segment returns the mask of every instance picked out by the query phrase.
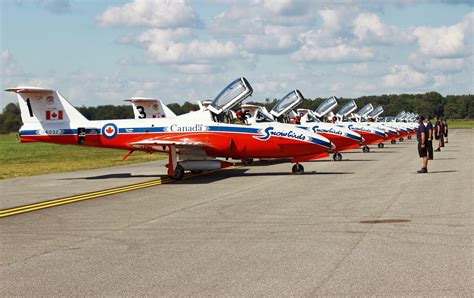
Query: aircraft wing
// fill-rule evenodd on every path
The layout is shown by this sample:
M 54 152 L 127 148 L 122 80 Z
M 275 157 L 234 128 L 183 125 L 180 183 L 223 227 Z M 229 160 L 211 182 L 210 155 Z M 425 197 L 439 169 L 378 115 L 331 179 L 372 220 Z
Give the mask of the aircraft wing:
M 215 135 L 211 135 L 206 133 L 198 133 L 194 134 L 188 134 L 176 136 L 170 136 L 156 137 L 133 142 L 129 144 L 138 149 L 147 149 L 153 151 L 165 151 L 167 146 L 174 146 L 178 149 L 184 150 L 189 149 L 198 149 L 216 151 L 228 150 L 232 144 L 232 140 L 226 137 L 219 137 Z

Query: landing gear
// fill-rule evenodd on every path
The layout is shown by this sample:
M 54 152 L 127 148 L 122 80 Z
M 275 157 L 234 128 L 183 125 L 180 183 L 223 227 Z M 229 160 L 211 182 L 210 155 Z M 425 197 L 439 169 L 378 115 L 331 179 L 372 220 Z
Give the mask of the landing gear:
M 378 148 L 384 148 L 384 143 L 379 143 L 378 146 Z
M 293 165 L 292 169 L 292 173 L 296 175 L 300 175 L 304 173 L 304 169 L 303 165 L 302 165 L 298 163 L 294 164 L 296 165 Z
M 411 140 L 412 138 L 412 136 L 410 135 L 406 137 L 408 138 L 406 139 Z
M 396 140 L 391 140 L 391 144 L 396 144 Z
M 246 165 L 246 166 L 251 164 L 253 163 L 253 159 L 251 158 L 247 158 L 249 159 L 244 159 L 240 160 L 242 161 L 242 164 Z
M 185 172 L 184 168 L 180 165 L 178 164 L 174 170 L 173 173 L 174 174 L 169 177 L 174 180 L 181 180 L 184 176 Z
M 334 153 L 333 156 L 333 160 L 336 161 L 341 161 L 342 159 L 342 155 L 338 152 L 336 153 Z
M 370 152 L 370 148 L 368 146 L 364 146 L 362 149 L 363 152 L 366 153 Z
M 168 145 L 168 157 L 169 161 L 167 165 L 168 169 L 168 175 L 171 179 L 176 180 L 181 180 L 184 176 L 185 172 L 184 168 L 180 165 L 178 164 L 177 159 L 176 147 L 174 145 L 170 145 L 169 147 Z
M 399 141 L 402 142 L 404 141 L 404 138 L 399 138 Z

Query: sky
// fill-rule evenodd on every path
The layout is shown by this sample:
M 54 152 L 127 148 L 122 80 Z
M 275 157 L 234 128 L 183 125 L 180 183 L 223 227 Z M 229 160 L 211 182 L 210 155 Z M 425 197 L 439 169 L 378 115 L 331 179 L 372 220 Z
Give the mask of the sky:
M 0 84 L 2 89 L 23 85 L 51 88 L 59 91 L 76 106 L 93 106 L 109 104 L 124 104 L 123 100 L 133 96 L 158 98 L 167 103 L 213 99 L 229 82 L 241 76 L 246 77 L 254 89 L 252 101 L 263 101 L 267 98 L 280 98 L 293 89 L 298 89 L 308 98 L 336 96 L 353 98 L 361 96 L 400 93 L 420 93 L 436 91 L 442 94 L 474 94 L 473 66 L 474 56 L 474 0 L 324 0 L 203 0 L 197 1 L 163 0 L 96 1 L 90 0 L 3 0 L 0 5 L 1 14 L 0 41 Z M 16 100 L 15 95 L 4 92 L 1 97 L 0 108 Z

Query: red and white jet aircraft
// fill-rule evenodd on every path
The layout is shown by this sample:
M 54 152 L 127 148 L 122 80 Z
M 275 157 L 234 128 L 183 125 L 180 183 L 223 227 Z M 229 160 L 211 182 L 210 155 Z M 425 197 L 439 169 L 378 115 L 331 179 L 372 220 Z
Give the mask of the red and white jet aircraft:
M 18 87 L 5 90 L 17 94 L 23 123 L 19 133 L 21 142 L 43 142 L 124 149 L 131 152 L 138 150 L 149 152 L 165 152 L 169 154 L 168 175 L 174 179 L 181 179 L 186 171 L 198 171 L 218 169 L 232 164 L 218 159 L 218 157 L 237 159 L 266 158 L 292 158 L 293 166 L 292 171 L 296 174 L 302 174 L 304 169 L 300 162 L 312 159 L 327 151 L 332 145 L 329 140 L 317 134 L 290 125 L 278 123 L 257 123 L 249 126 L 235 124 L 223 123 L 229 110 L 252 94 L 253 90 L 247 80 L 242 77 L 229 84 L 212 102 L 207 109 L 169 118 L 158 118 L 107 120 L 88 120 L 78 111 L 57 91 L 49 89 L 33 87 Z
M 325 100 L 314 113 L 307 109 L 297 109 L 299 120 L 297 127 L 319 134 L 330 140 L 335 146 L 331 151 L 334 152 L 333 159 L 337 161 L 342 160 L 341 151 L 358 148 L 363 140 L 361 135 L 346 128 L 334 125 L 336 124 L 320 122 L 317 118 L 325 115 L 331 111 L 338 104 L 334 96 Z M 304 100 L 303 96 L 299 90 L 293 90 L 277 102 L 274 108 L 268 113 L 265 108 L 259 106 L 249 105 L 245 105 L 241 106 L 241 112 L 248 115 L 247 121 L 253 123 L 267 121 L 268 118 L 277 119 L 280 121 L 288 121 L 288 113 L 301 104 Z M 320 157 L 325 157 L 326 155 Z

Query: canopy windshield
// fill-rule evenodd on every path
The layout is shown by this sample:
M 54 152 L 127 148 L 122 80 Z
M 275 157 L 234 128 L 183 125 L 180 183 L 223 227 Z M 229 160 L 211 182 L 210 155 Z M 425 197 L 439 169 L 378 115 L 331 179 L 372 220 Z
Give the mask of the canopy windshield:
M 320 120 L 316 117 L 315 116 L 315 115 L 311 113 L 307 113 L 309 114 L 306 114 L 306 122 L 320 122 Z
M 383 107 L 380 105 L 378 106 L 371 112 L 370 113 L 368 116 L 372 117 L 376 117 L 382 114 L 384 111 Z
M 325 115 L 334 109 L 338 104 L 338 103 L 335 97 L 333 95 L 332 97 L 325 99 L 317 108 L 314 112 L 317 115 L 315 116 L 321 117 Z
M 400 119 L 404 117 L 405 115 L 406 117 L 406 112 L 404 111 L 402 111 L 398 113 L 395 117 L 395 118 Z
M 369 103 L 367 104 L 358 111 L 357 114 L 358 115 L 361 117 L 363 117 L 367 115 L 374 109 L 372 105 L 372 104 Z
M 284 97 L 280 100 L 277 103 L 270 113 L 276 117 L 279 117 L 284 114 L 288 113 L 288 112 L 296 107 L 303 102 L 303 97 L 299 90 L 294 90 L 289 93 Z
M 252 88 L 246 79 L 243 77 L 235 80 L 222 90 L 216 98 L 211 103 L 208 108 L 216 114 L 219 114 L 230 109 L 239 103 L 252 94 L 253 91 Z
M 274 122 L 274 121 L 271 115 L 268 114 L 268 112 L 266 112 L 261 109 L 257 110 L 255 118 L 256 118 L 256 122 Z
M 344 116 L 345 116 L 357 109 L 357 106 L 354 100 L 351 100 L 342 107 L 337 113 L 337 115 Z

